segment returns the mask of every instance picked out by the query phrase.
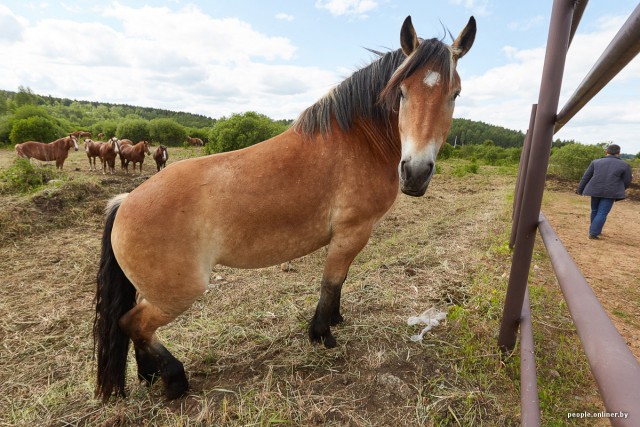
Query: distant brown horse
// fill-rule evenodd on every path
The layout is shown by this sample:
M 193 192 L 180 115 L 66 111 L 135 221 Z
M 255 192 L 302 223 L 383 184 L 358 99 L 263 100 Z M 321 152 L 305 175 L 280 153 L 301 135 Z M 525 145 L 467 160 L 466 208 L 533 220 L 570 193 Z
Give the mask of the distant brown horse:
M 132 141 L 128 139 L 119 139 L 118 141 L 121 148 L 128 145 L 128 146 L 132 146 L 134 145 Z M 121 150 L 120 150 L 119 154 L 121 165 L 121 170 L 124 170 L 125 168 L 126 159 L 124 157 Z
M 96 170 L 96 157 L 100 157 L 100 149 L 104 142 L 102 141 L 94 141 L 90 139 L 85 139 L 84 144 L 84 148 L 89 161 L 89 170 Z
M 212 266 L 221 265 L 238 268 L 261 268 L 291 260 L 327 246 L 319 300 L 308 330 L 310 341 L 334 348 L 337 344 L 330 328 L 343 320 L 340 310 L 341 290 L 352 261 L 368 242 L 374 227 L 394 204 L 400 191 L 411 196 L 423 196 L 435 172 L 436 157 L 449 132 L 456 99 L 462 87 L 456 64 L 473 45 L 477 26 L 473 17 L 450 47 L 439 39 L 419 39 L 408 16 L 400 32 L 401 49 L 385 53 L 369 65 L 355 72 L 305 111 L 298 118 L 293 127 L 279 135 L 245 149 L 179 161 L 157 173 L 130 193 L 116 196 L 107 206 L 96 292 L 96 312 L 93 331 L 97 360 L 96 395 L 107 401 L 113 393 L 124 397 L 129 341 L 133 342 L 139 378 L 149 383 L 161 377 L 169 400 L 183 395 L 189 388 L 183 365 L 161 343 L 155 332 L 185 311 L 208 288 Z M 160 221 L 162 225 L 162 239 L 154 233 L 141 233 L 141 225 Z
M 75 137 L 76 139 L 85 138 L 91 138 L 92 135 L 91 132 L 83 131 L 76 131 L 69 134 L 69 136 Z
M 107 166 L 111 174 L 115 174 L 115 159 L 120 150 L 119 149 L 119 140 L 115 137 L 113 137 L 101 145 L 100 148 L 99 156 L 102 163 L 103 174 L 107 174 Z
M 104 136 L 104 135 L 101 131 L 97 136 L 98 140 L 101 140 Z
M 153 156 L 157 166 L 157 170 L 159 171 L 166 166 L 166 163 L 169 157 L 168 152 L 166 147 L 162 145 L 159 145 L 155 150 Z
M 187 136 L 187 141 L 189 145 L 198 146 L 203 146 L 204 144 L 203 140 L 201 139 L 200 138 Z
M 61 138 L 47 144 L 34 141 L 29 141 L 15 145 L 15 150 L 18 156 L 19 157 L 28 159 L 33 158 L 43 161 L 54 161 L 55 159 L 57 169 L 62 170 L 64 162 L 68 156 L 68 152 L 72 147 L 76 151 L 78 151 L 77 139 L 73 137 L 70 136 Z
M 140 163 L 140 175 L 142 172 L 142 166 L 145 158 L 145 154 L 150 155 L 151 153 L 149 146 L 149 143 L 145 140 L 143 140 L 134 145 L 125 144 L 127 145 L 120 144 L 120 152 L 121 160 L 124 159 L 124 167 L 127 174 L 128 172 L 128 167 L 129 163 L 133 163 L 133 170 L 132 174 L 135 174 L 136 167 L 136 163 Z

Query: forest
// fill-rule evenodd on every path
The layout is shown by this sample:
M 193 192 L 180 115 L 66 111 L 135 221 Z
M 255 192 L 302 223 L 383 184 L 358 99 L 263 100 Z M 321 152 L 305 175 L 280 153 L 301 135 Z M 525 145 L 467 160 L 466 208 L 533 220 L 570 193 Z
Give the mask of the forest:
M 0 90 L 0 146 L 9 146 L 29 140 L 48 142 L 77 130 L 90 131 L 93 136 L 103 132 L 105 139 L 114 136 L 136 140 L 147 139 L 170 146 L 183 146 L 188 136 L 200 138 L 205 142 L 209 153 L 232 150 L 253 144 L 276 135 L 290 126 L 294 118 L 276 121 L 254 111 L 216 119 L 202 115 L 147 107 L 74 100 L 36 94 L 31 89 L 20 86 L 17 92 Z M 454 119 L 446 142 L 453 147 L 472 145 L 499 147 L 505 149 L 522 147 L 525 136 L 523 132 L 468 119 Z M 555 140 L 553 146 L 558 147 L 576 142 Z

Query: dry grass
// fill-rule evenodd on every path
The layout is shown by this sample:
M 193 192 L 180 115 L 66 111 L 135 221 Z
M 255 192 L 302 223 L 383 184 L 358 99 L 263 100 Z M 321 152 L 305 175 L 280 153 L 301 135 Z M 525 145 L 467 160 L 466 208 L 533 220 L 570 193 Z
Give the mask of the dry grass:
M 104 405 L 93 399 L 94 373 L 91 333 L 92 307 L 102 216 L 96 209 L 109 197 L 138 182 L 122 175 L 106 179 L 76 168 L 85 167 L 78 153 L 71 155 L 67 180 L 100 188 L 79 202 L 66 204 L 56 213 L 46 210 L 26 222 L 32 227 L 26 237 L 4 231 L 0 237 L 0 266 L 3 282 L 0 291 L 0 425 L 203 425 L 348 425 L 352 426 L 407 425 L 518 425 L 519 408 L 517 368 L 512 359 L 502 360 L 494 346 L 509 255 L 497 249 L 503 243 L 514 176 L 489 173 L 454 177 L 446 172 L 453 166 L 444 164 L 444 173 L 437 175 L 426 198 L 401 197 L 391 213 L 376 230 L 369 244 L 356 259 L 344 287 L 342 304 L 345 323 L 333 329 L 339 345 L 331 351 L 308 343 L 306 327 L 316 305 L 324 255 L 323 249 L 293 262 L 293 271 L 283 273 L 278 267 L 243 271 L 219 267 L 212 271 L 210 289 L 182 317 L 160 331 L 160 337 L 175 356 L 184 362 L 191 385 L 189 396 L 169 403 L 163 398 L 161 383 L 148 388 L 136 382 L 133 355 L 129 362 L 128 398 Z M 421 329 L 407 326 L 406 319 L 432 307 L 449 312 L 448 319 L 417 343 L 409 339 Z M 71 219 L 45 227 L 36 223 L 59 214 Z M 32 208 L 34 196 L 23 196 L 9 202 Z M 172 160 L 191 153 L 174 149 Z M 549 304 L 558 304 L 551 295 Z

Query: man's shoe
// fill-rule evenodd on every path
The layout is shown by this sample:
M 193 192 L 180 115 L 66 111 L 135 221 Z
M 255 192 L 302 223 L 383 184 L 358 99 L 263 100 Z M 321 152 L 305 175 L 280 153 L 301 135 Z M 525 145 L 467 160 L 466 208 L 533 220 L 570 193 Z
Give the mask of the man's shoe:
M 597 236 L 593 235 L 589 235 L 589 239 L 599 240 L 598 239 L 600 238 Z

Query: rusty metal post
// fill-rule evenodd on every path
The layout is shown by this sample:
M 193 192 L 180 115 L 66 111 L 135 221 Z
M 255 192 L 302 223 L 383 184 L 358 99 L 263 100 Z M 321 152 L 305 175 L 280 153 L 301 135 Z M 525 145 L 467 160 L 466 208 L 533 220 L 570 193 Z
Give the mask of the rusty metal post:
M 509 248 L 512 250 L 515 244 L 522 202 L 522 195 L 527 172 L 530 154 L 530 150 L 537 106 L 537 104 L 532 104 L 529 126 L 526 134 L 522 150 L 519 168 L 514 195 L 511 236 L 509 242 Z
M 573 319 L 592 372 L 600 391 L 606 410 L 612 413 L 628 412 L 628 418 L 609 418 L 613 426 L 640 426 L 640 410 L 638 409 L 640 401 L 640 365 L 613 324 L 577 266 L 541 212 L 540 217 L 540 233 L 549 255 L 570 313 Z
M 503 352 L 512 351 L 516 342 L 522 307 L 532 256 L 547 170 L 560 91 L 568 47 L 574 4 L 574 0 L 554 0 L 553 5 L 541 85 L 535 121 L 529 163 L 534 167 L 528 168 L 524 189 L 522 207 L 518 226 L 510 276 L 505 301 L 498 343 Z
M 525 293 L 522 309 L 522 314 L 520 327 L 521 331 L 521 335 L 520 352 L 521 356 L 520 365 L 521 403 L 522 409 L 521 422 L 523 427 L 539 427 L 541 422 L 535 361 L 533 333 L 528 289 Z

